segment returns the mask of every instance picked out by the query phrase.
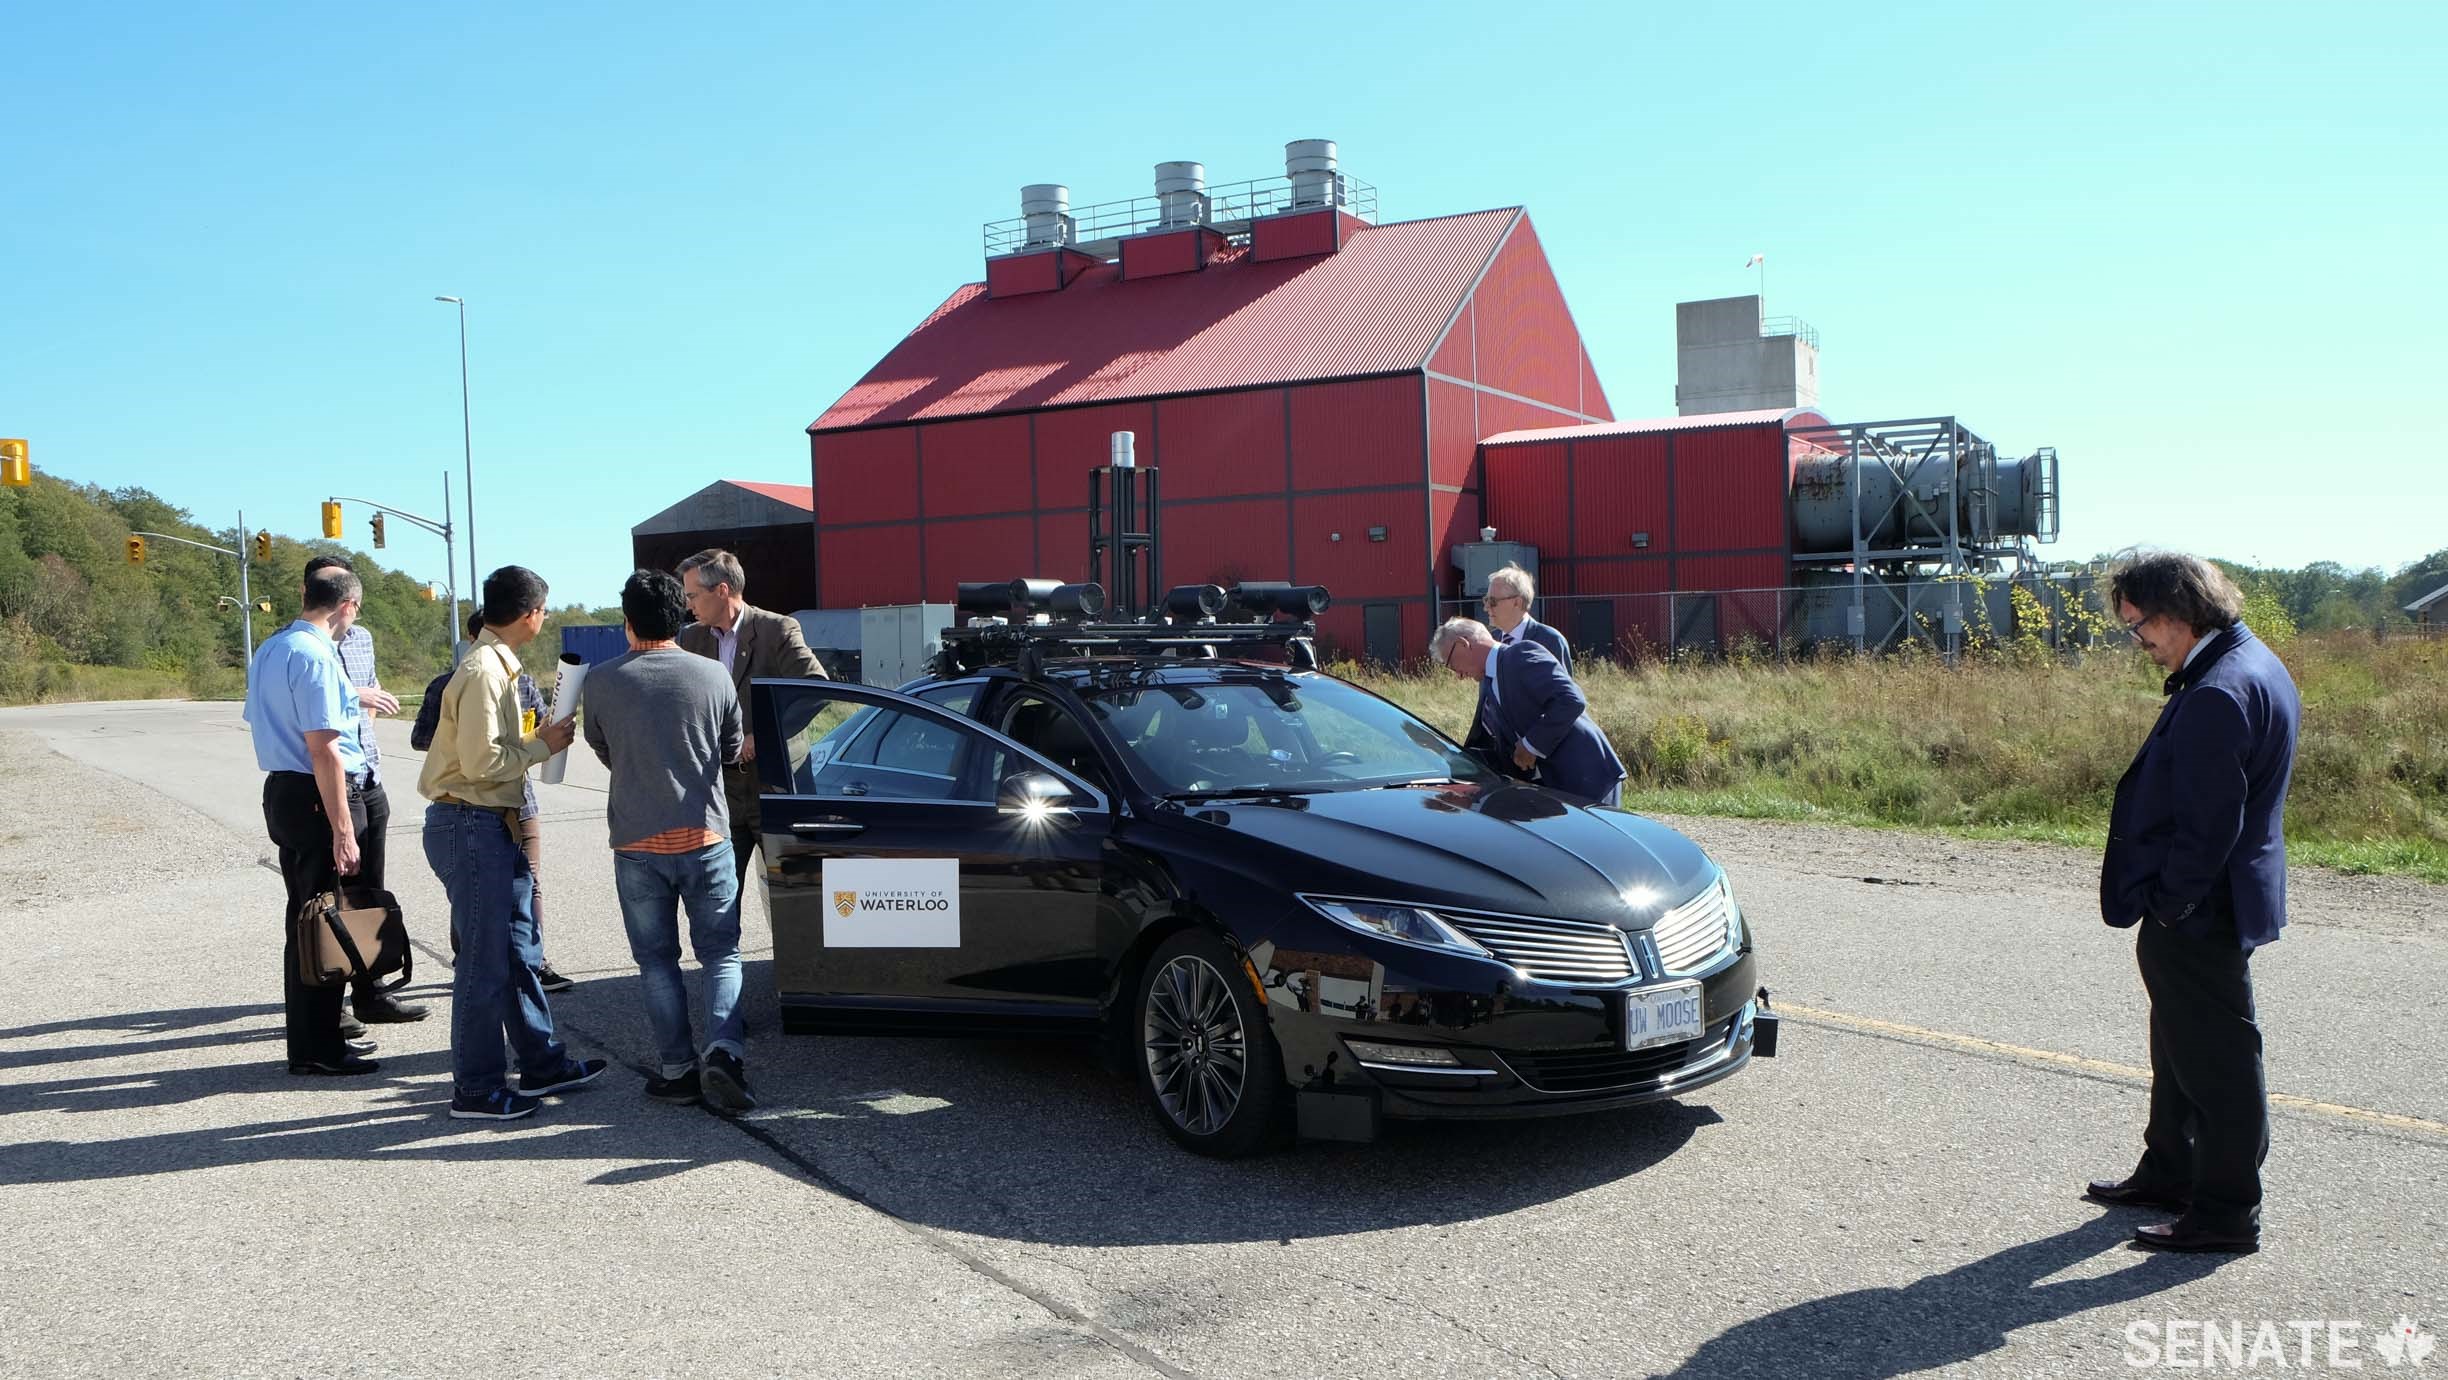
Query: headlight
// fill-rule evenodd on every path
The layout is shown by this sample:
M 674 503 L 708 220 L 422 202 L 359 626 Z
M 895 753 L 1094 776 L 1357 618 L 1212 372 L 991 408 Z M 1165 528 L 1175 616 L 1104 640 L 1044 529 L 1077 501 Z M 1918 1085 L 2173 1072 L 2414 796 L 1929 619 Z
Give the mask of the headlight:
M 1336 923 L 1365 934 L 1434 949 L 1489 957 L 1487 949 L 1460 933 L 1433 912 L 1419 907 L 1394 903 L 1336 900 L 1304 896 L 1299 898 Z
M 1728 913 L 1727 947 L 1738 950 L 1746 946 L 1749 941 L 1747 923 L 1738 900 L 1732 890 L 1730 877 L 1721 871 L 1719 885 L 1723 892 Z

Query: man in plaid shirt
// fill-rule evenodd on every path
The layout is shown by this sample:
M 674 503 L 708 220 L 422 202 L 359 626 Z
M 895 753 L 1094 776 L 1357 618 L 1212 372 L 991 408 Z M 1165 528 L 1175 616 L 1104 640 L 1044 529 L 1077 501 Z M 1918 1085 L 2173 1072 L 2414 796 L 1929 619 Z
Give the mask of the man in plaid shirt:
M 375 666 L 373 638 L 367 629 L 357 624 L 337 644 L 338 657 L 357 698 L 360 737 L 369 779 L 363 795 L 367 823 L 359 838 L 362 863 L 357 878 L 362 886 L 383 889 L 389 808 L 372 720 L 378 715 L 398 713 L 398 701 L 380 687 Z M 365 1024 L 413 1022 L 425 1019 L 431 1013 L 425 1005 L 401 1002 L 382 990 L 379 980 L 369 977 L 356 980 L 353 1004 L 356 1021 Z M 307 579 L 324 569 L 354 570 L 345 559 L 320 555 L 309 561 L 303 574 Z

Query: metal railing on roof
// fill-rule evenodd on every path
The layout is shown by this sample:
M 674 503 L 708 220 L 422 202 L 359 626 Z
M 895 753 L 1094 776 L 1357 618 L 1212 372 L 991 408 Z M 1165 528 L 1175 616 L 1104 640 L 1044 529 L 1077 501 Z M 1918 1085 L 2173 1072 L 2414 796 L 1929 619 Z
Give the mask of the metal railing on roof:
M 1228 236 L 1246 235 L 1252 221 L 1291 211 L 1334 207 L 1373 224 L 1378 214 L 1378 192 L 1373 185 L 1339 173 L 1333 176 L 1331 200 L 1313 205 L 1295 204 L 1293 179 L 1283 175 L 1210 187 L 1205 194 L 1205 213 L 1201 223 Z M 1064 219 L 1062 245 L 1105 258 L 1117 254 L 1120 239 L 1162 229 L 1188 228 L 1166 223 L 1164 201 L 1154 194 L 1076 208 Z M 984 252 L 991 257 L 1057 246 L 1029 243 L 1027 216 L 984 223 Z
M 1783 336 L 1795 337 L 1815 350 L 1819 349 L 1819 338 L 1816 329 L 1797 316 L 1780 316 L 1761 319 L 1760 334 L 1763 338 Z

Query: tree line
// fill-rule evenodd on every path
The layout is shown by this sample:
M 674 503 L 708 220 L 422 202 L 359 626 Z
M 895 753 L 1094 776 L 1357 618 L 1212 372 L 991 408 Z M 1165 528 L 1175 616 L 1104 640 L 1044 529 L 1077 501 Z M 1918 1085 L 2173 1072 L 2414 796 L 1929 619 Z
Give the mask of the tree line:
M 108 489 L 37 474 L 30 488 L 0 488 L 0 702 L 107 695 L 234 697 L 242 692 L 238 569 L 232 558 L 162 540 L 149 542 L 142 566 L 127 561 L 127 537 L 143 530 L 244 551 L 252 598 L 271 607 L 253 612 L 253 633 L 258 642 L 298 616 L 302 568 L 313 555 L 338 555 L 350 561 L 365 587 L 360 620 L 376 637 L 383 682 L 396 694 L 413 695 L 450 662 L 448 601 L 430 597 L 426 583 L 338 542 L 273 535 L 267 557 L 254 559 L 254 533 L 210 527 L 140 486 Z M 619 622 L 618 610 L 572 606 L 556 611 L 525 656 L 541 680 L 558 655 L 560 623 Z

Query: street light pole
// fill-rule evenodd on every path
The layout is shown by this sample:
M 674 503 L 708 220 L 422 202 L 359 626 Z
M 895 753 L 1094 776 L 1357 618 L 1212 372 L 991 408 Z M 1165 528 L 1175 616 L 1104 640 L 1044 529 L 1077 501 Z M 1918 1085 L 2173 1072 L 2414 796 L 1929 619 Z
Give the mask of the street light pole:
M 472 428 L 469 399 L 465 302 L 458 296 L 437 295 L 434 300 L 455 305 L 458 312 L 462 382 L 463 422 L 463 446 L 466 474 L 467 527 L 472 595 L 480 597 L 481 579 L 478 573 L 475 539 L 473 470 L 472 463 Z

